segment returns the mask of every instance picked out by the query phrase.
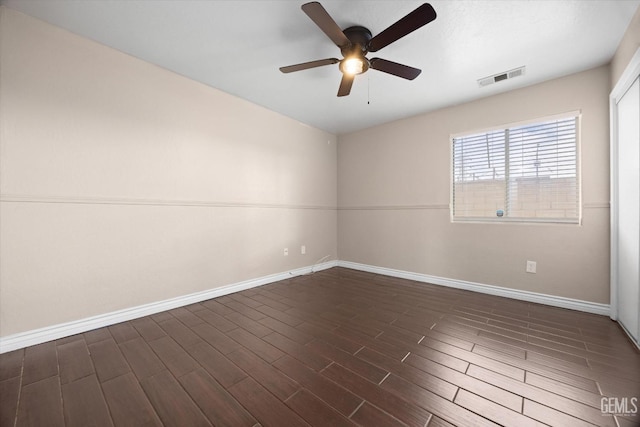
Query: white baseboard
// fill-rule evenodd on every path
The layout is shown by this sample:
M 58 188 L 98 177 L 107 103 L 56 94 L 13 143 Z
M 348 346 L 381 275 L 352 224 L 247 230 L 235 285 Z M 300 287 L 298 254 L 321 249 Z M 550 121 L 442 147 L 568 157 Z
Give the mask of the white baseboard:
M 446 278 L 411 272 L 345 261 L 330 261 L 316 265 L 245 281 L 209 290 L 104 314 L 16 334 L 0 338 L 0 354 L 107 326 L 218 297 L 317 271 L 328 269 L 336 266 L 378 274 L 460 289 L 575 310 L 602 315 L 609 315 L 610 309 L 609 305 L 550 295 Z
M 11 335 L 4 337 L 0 337 L 0 354 L 26 347 L 54 340 L 99 328 L 165 311 L 263 285 L 338 266 L 335 260 L 286 272 L 270 275 L 200 292 L 152 303 L 142 305 L 74 321 Z
M 596 314 L 609 316 L 610 308 L 609 304 L 603 304 L 563 297 L 501 287 L 497 286 L 445 278 L 423 274 L 345 261 L 338 261 L 338 266 L 372 273 L 449 287 L 520 300 L 580 311 Z

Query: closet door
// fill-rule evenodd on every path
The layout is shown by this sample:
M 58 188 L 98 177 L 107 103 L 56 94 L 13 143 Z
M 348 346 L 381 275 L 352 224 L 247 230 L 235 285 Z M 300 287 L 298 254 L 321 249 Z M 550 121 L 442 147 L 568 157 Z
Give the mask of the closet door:
M 640 134 L 640 83 L 637 77 L 635 81 L 631 86 L 617 102 L 617 161 L 618 169 L 611 172 L 617 175 L 617 204 L 614 208 L 614 213 L 617 217 L 617 230 L 613 230 L 616 234 L 617 239 L 611 239 L 617 244 L 617 268 L 617 282 L 618 320 L 634 339 L 639 343 L 640 281 Z

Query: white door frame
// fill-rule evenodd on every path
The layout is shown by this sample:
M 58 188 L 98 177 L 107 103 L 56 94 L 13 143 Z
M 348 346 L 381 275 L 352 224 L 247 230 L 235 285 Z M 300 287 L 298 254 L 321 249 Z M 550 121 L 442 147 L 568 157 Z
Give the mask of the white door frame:
M 618 229 L 618 175 L 613 172 L 618 170 L 618 125 L 617 127 L 618 115 L 617 104 L 626 92 L 640 75 L 640 47 L 634 55 L 612 91 L 609 98 L 610 102 L 610 130 L 611 134 L 610 155 L 610 198 L 611 239 L 610 294 L 610 318 L 614 320 L 618 320 L 618 279 L 617 275 L 618 261 L 618 253 L 617 249 L 618 243 L 617 235 Z

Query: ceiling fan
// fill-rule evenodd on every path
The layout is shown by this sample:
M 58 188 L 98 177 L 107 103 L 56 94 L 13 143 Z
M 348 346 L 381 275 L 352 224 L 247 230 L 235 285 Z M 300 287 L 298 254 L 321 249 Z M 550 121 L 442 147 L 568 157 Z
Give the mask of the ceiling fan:
M 367 52 L 376 52 L 434 20 L 437 14 L 430 4 L 425 3 L 396 22 L 374 37 L 367 28 L 360 26 L 353 26 L 342 30 L 319 2 L 311 2 L 302 5 L 302 9 L 317 26 L 340 48 L 343 59 L 331 58 L 312 61 L 289 66 L 281 67 L 280 71 L 284 73 L 294 72 L 327 65 L 339 63 L 339 69 L 343 74 L 337 96 L 339 97 L 349 95 L 355 76 L 364 73 L 370 68 L 410 80 L 414 79 L 421 73 L 420 69 L 379 58 L 366 59 Z

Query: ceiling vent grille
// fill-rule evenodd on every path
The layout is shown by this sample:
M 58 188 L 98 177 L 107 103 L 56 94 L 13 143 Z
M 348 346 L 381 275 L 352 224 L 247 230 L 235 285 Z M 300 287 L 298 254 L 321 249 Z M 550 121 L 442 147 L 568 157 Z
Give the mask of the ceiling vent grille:
M 497 74 L 477 80 L 480 87 L 484 87 L 498 82 L 516 77 L 523 75 L 525 72 L 525 67 L 524 66 Z

